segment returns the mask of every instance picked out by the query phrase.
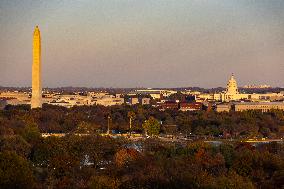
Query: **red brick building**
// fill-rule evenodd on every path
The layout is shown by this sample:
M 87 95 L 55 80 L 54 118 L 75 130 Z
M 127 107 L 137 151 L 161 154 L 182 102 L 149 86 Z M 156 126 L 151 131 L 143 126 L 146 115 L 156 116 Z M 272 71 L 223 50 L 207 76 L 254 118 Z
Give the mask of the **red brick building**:
M 179 110 L 184 111 L 195 111 L 202 110 L 203 104 L 199 102 L 189 102 L 191 103 L 186 102 L 182 102 L 181 101 Z

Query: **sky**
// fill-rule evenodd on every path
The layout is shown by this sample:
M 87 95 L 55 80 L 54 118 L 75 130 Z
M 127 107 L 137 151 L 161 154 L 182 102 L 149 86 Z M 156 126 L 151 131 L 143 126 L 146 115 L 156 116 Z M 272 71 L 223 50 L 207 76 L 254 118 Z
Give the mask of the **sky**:
M 83 87 L 191 87 L 196 86 L 208 88 L 219 87 L 225 87 L 230 76 L 233 72 L 240 87 L 246 84 L 267 84 L 284 88 L 284 0 L 278 0 L 0 0 L 0 86 L 27 87 L 31 85 L 32 49 L 32 34 L 35 26 L 39 24 L 42 40 L 42 81 L 44 87 L 62 87 L 66 86 Z

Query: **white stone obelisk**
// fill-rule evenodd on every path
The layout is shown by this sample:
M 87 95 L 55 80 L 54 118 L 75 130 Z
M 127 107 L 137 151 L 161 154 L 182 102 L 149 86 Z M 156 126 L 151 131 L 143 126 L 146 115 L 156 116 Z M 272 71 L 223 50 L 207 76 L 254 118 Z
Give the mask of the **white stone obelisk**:
M 32 91 L 31 106 L 32 110 L 34 108 L 41 108 L 42 106 L 42 94 L 41 75 L 41 40 L 40 31 L 37 25 L 36 27 L 33 34 L 33 54 L 32 73 Z

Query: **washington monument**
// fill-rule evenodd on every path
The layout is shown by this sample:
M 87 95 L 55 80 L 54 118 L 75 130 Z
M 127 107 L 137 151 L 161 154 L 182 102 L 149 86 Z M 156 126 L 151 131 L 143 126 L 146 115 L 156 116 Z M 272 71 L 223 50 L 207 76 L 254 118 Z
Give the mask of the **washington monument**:
M 42 94 L 41 75 L 41 42 L 40 31 L 37 25 L 36 27 L 33 34 L 33 54 L 32 73 L 32 91 L 31 108 L 41 108 L 42 106 Z

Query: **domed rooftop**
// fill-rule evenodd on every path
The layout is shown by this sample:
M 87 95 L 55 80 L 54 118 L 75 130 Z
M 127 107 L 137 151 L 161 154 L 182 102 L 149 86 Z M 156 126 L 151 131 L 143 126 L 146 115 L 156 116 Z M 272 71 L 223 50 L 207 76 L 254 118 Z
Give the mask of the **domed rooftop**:
M 226 93 L 229 94 L 236 94 L 240 93 L 238 91 L 237 83 L 234 77 L 234 74 L 232 74 L 230 79 L 229 80 L 227 84 L 227 88 Z

